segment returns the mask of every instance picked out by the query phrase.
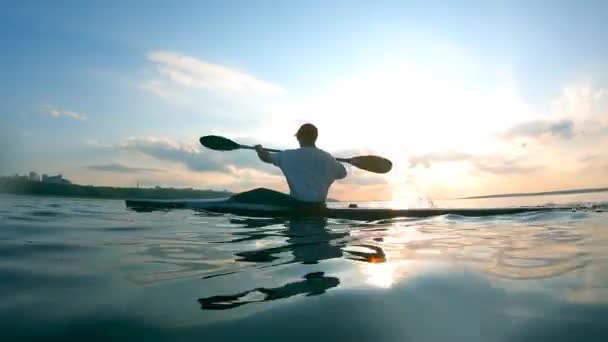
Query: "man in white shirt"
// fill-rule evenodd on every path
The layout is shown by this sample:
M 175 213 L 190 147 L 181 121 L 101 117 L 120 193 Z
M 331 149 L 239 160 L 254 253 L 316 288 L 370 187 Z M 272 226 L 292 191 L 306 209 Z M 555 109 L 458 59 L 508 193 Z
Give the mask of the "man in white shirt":
M 290 190 L 290 195 L 298 201 L 312 203 L 325 203 L 329 188 L 335 180 L 345 178 L 347 174 L 346 168 L 332 156 L 328 153 L 316 147 L 315 145 L 318 135 L 318 129 L 313 125 L 308 123 L 301 126 L 295 135 L 300 145 L 300 148 L 287 150 L 276 153 L 269 153 L 260 145 L 255 146 L 258 156 L 262 161 L 273 164 L 281 169 L 287 180 Z

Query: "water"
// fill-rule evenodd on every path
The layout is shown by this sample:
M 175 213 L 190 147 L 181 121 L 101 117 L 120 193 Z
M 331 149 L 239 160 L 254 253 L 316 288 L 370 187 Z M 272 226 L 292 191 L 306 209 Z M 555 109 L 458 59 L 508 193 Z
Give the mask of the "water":
M 608 193 L 579 195 L 439 202 L 435 205 L 456 207 L 509 205 L 566 204 L 592 208 L 472 219 L 450 215 L 424 219 L 397 219 L 366 223 L 340 220 L 299 220 L 255 219 L 178 210 L 142 213 L 126 210 L 122 201 L 32 197 L 4 195 L 0 196 L 0 341 L 41 340 L 218 341 L 222 340 L 317 341 L 608 341 L 608 215 L 605 211 Z

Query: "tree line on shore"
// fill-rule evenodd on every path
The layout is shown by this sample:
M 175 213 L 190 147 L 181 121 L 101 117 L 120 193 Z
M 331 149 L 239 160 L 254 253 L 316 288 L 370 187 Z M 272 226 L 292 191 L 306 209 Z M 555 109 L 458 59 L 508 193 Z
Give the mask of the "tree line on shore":
M 131 188 L 100 186 L 83 185 L 73 184 L 58 184 L 32 181 L 28 179 L 9 177 L 0 177 L 0 193 L 22 194 L 29 195 L 43 195 L 54 196 L 77 197 L 103 198 L 112 199 L 168 199 L 191 198 L 225 198 L 232 194 L 226 191 L 204 190 L 175 188 Z

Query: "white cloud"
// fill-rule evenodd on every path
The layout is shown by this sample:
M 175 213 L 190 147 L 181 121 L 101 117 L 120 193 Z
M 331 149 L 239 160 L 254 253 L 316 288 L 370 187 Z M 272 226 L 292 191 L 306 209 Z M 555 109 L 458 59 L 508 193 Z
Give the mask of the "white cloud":
M 410 157 L 410 167 L 414 168 L 420 165 L 424 168 L 429 169 L 434 163 L 447 163 L 466 162 L 470 163 L 473 167 L 472 171 L 478 171 L 493 174 L 527 174 L 542 169 L 540 165 L 531 165 L 526 162 L 525 158 L 519 157 L 507 157 L 504 153 L 479 155 L 472 155 L 467 153 L 449 151 L 441 153 L 432 153 L 414 156 Z
M 55 118 L 65 117 L 77 120 L 86 120 L 87 116 L 83 114 L 72 111 L 66 110 L 54 109 L 50 109 L 46 114 L 50 115 Z
M 142 89 L 149 91 L 161 98 L 171 101 L 178 104 L 188 104 L 192 102 L 191 99 L 175 91 L 169 87 L 163 82 L 159 80 L 148 80 L 141 85 Z
M 421 165 L 426 168 L 431 167 L 431 164 L 437 162 L 454 162 L 467 161 L 473 159 L 473 156 L 467 153 L 464 153 L 452 151 L 445 151 L 443 152 L 437 152 L 411 156 L 409 159 L 409 163 L 410 167 L 415 167 Z
M 578 140 L 570 145 L 571 149 L 576 148 L 583 149 L 591 147 L 590 145 L 606 136 L 608 129 L 608 89 L 589 85 L 571 84 L 563 87 L 559 96 L 549 102 L 547 108 L 544 112 L 542 118 L 518 122 L 496 135 L 500 139 L 526 145 L 530 142 L 543 143 L 554 143 L 560 140 Z M 588 139 L 592 137 L 586 144 L 583 140 Z
M 546 167 L 539 165 L 531 165 L 523 161 L 518 158 L 512 159 L 501 156 L 483 156 L 478 158 L 474 161 L 474 165 L 477 170 L 483 172 L 496 175 L 519 174 L 519 175 L 531 173 L 542 170 Z
M 168 51 L 156 51 L 148 54 L 147 58 L 155 64 L 159 73 L 166 78 L 177 84 L 187 87 L 200 88 L 211 90 L 244 93 L 249 93 L 261 95 L 279 95 L 285 92 L 280 86 L 259 79 L 251 75 L 229 67 L 224 65 L 211 63 L 197 58 Z M 148 83 L 148 88 L 158 94 L 158 84 L 154 84 Z
M 518 138 L 539 138 L 545 136 L 552 136 L 564 139 L 571 139 L 574 135 L 574 122 L 569 119 L 563 119 L 558 121 L 538 120 L 523 122 L 513 126 L 501 134 L 500 137 L 508 140 Z
M 559 97 L 551 103 L 551 109 L 553 117 L 562 118 L 567 118 L 573 121 L 578 131 L 584 135 L 599 136 L 605 136 L 608 131 L 608 88 L 594 86 L 586 84 L 575 84 L 564 87 Z
M 608 114 L 608 88 L 596 87 L 585 84 L 574 84 L 564 87 L 560 96 L 557 100 L 553 102 L 553 106 L 552 110 L 556 116 L 564 116 L 580 120 L 584 120 Z

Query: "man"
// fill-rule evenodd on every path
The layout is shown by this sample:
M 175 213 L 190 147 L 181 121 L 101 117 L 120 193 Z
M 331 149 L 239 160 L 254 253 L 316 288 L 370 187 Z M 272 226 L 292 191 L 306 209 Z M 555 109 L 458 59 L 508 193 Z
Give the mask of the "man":
M 260 145 L 255 146 L 258 156 L 262 161 L 273 164 L 281 169 L 287 180 L 289 187 L 291 196 L 300 201 L 314 203 L 325 203 L 329 188 L 335 180 L 345 178 L 347 174 L 346 168 L 332 156 L 328 153 L 316 147 L 316 142 L 318 135 L 318 129 L 313 125 L 308 123 L 301 126 L 295 135 L 300 145 L 299 149 L 293 149 L 271 154 Z

